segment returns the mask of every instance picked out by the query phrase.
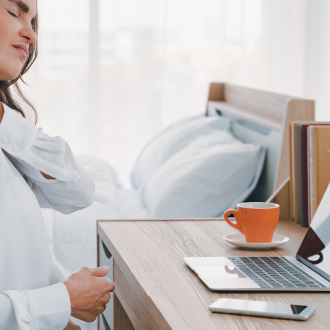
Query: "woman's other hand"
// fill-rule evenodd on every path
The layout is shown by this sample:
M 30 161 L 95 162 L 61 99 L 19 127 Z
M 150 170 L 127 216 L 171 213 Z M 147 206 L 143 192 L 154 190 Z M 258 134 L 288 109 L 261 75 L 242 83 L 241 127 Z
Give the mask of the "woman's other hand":
M 81 327 L 75 324 L 70 320 L 69 321 L 67 325 L 63 330 L 81 330 Z
M 76 318 L 87 322 L 91 322 L 95 321 L 97 316 L 105 310 L 106 306 L 110 299 L 110 295 L 109 292 L 113 292 L 116 286 L 108 279 L 104 277 L 109 271 L 108 267 L 100 267 L 94 268 L 82 267 L 70 276 L 64 283 L 69 293 L 71 305 L 71 315 Z

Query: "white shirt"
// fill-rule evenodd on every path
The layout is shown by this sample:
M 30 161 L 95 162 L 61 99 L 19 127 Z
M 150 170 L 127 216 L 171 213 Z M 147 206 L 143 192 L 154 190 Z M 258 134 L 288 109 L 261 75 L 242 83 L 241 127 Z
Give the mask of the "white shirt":
M 15 111 L 4 105 L 5 112 L 0 127 L 0 261 L 0 329 L 41 330 L 62 329 L 67 325 L 71 311 L 69 295 L 64 284 L 59 282 L 48 244 L 40 207 L 53 209 L 62 213 L 67 214 L 89 206 L 94 200 L 95 184 L 90 176 L 75 159 L 69 145 L 60 137 L 51 137 L 43 132 L 42 128 L 38 128 Z M 44 178 L 40 171 L 57 179 L 49 180 Z

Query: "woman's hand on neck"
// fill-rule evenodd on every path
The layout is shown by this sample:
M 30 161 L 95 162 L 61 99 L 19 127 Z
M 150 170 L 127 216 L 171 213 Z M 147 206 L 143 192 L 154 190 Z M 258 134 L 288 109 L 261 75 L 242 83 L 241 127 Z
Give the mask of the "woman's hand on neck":
M 0 122 L 1 124 L 4 114 L 4 108 L 2 103 L 0 101 Z M 52 180 L 52 179 L 56 179 L 42 172 L 40 173 L 42 174 L 44 178 Z

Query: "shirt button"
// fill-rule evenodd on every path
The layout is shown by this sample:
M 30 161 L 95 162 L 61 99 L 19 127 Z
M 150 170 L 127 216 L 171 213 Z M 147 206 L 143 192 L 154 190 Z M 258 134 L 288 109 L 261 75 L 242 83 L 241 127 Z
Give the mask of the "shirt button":
M 8 137 L 4 137 L 4 139 L 3 137 L 1 141 L 3 141 L 1 142 L 5 144 L 6 143 L 9 141 Z
M 19 150 L 19 146 L 17 144 L 12 147 L 13 151 L 18 151 Z

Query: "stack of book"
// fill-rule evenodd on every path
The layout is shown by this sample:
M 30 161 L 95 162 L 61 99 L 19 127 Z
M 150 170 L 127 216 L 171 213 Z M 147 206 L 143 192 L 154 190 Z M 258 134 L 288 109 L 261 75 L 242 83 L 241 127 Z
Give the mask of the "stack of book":
M 291 142 L 290 153 L 290 203 L 291 217 L 298 223 L 305 227 L 309 226 L 330 181 L 330 122 L 290 122 L 290 129 Z

